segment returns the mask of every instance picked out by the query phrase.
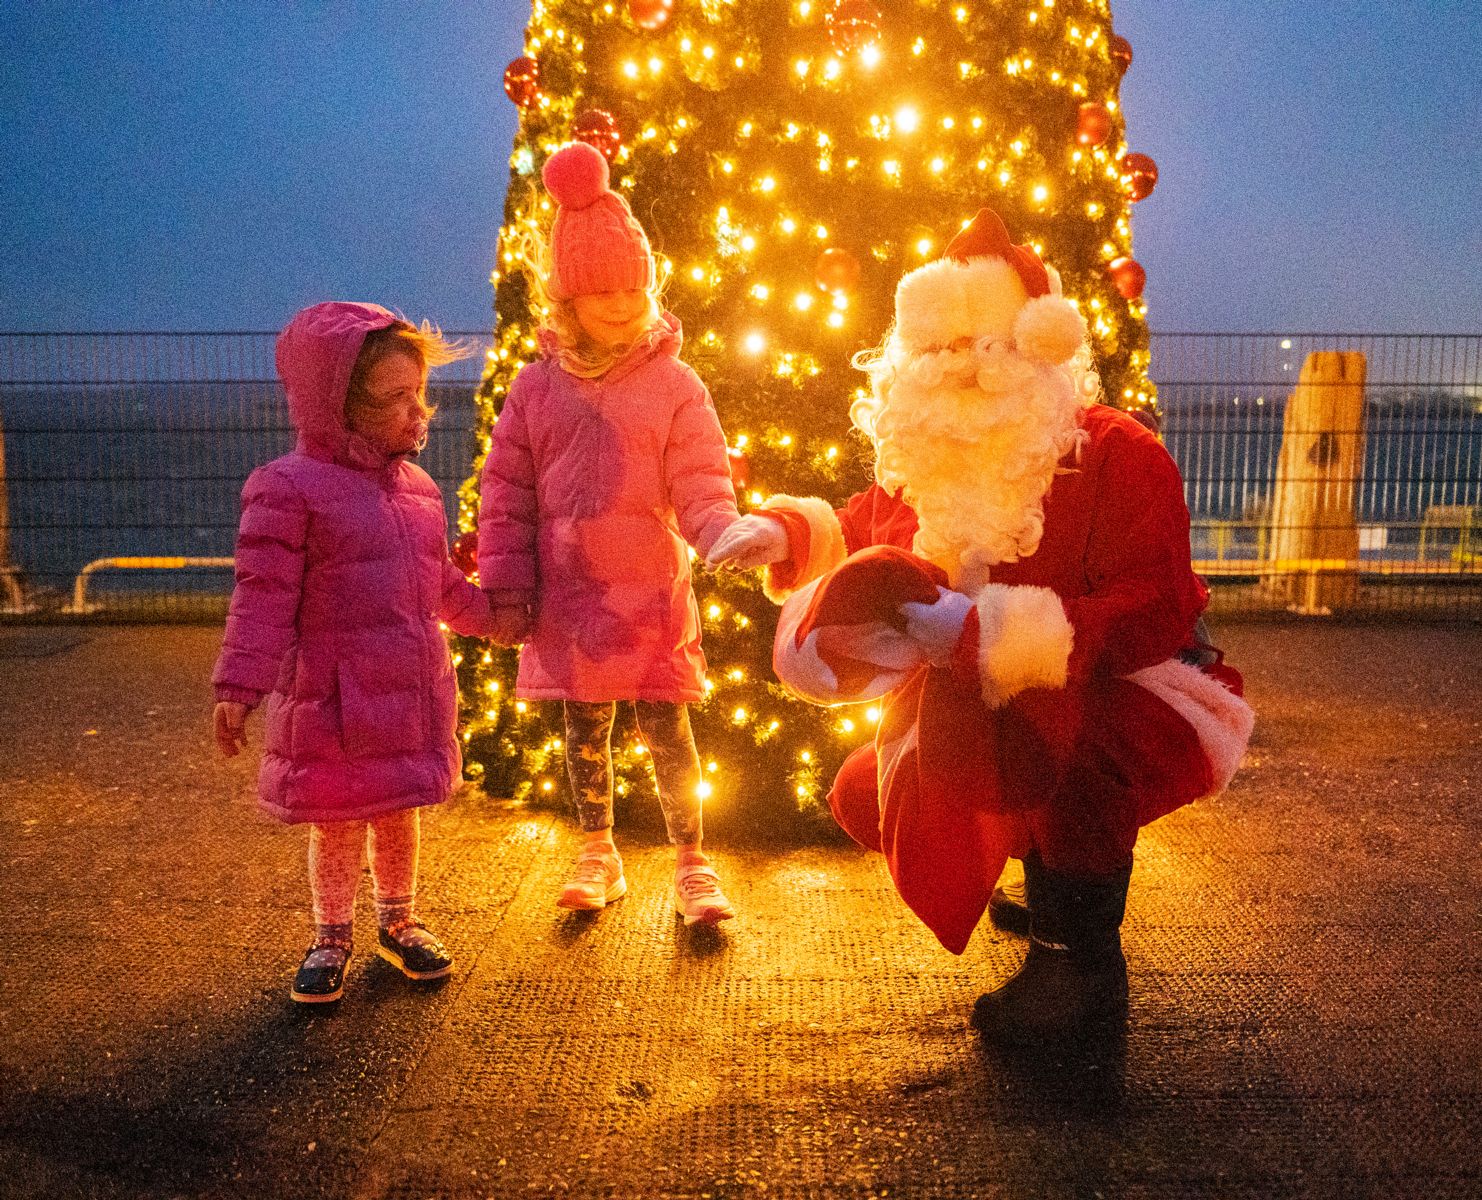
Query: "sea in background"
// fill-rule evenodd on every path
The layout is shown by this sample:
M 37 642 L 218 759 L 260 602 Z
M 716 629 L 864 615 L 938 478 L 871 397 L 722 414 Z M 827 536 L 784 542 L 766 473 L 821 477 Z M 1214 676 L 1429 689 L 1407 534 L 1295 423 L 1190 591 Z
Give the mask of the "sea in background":
M 249 471 L 293 447 L 277 382 L 246 380 L 226 382 L 0 386 L 10 517 L 10 558 L 35 585 L 63 591 L 87 562 L 114 556 L 228 557 L 232 554 L 240 490 Z M 1435 506 L 1482 505 L 1482 407 L 1460 392 L 1397 393 L 1377 393 L 1368 403 L 1364 475 L 1356 495 L 1360 524 L 1396 527 L 1391 542 L 1415 539 L 1404 532 Z M 1171 386 L 1161 388 L 1165 442 L 1184 475 L 1187 500 L 1196 523 L 1258 521 L 1269 506 L 1281 441 L 1285 399 Z M 439 409 L 421 465 L 439 482 L 452 526 L 456 520 L 457 490 L 469 474 L 473 451 L 474 402 L 471 382 L 457 381 L 429 389 Z M 226 591 L 231 584 L 228 571 L 204 570 L 173 574 L 168 587 Z M 159 588 L 160 580 L 145 572 L 109 576 L 107 589 Z M 1195 558 L 1211 532 L 1196 527 Z

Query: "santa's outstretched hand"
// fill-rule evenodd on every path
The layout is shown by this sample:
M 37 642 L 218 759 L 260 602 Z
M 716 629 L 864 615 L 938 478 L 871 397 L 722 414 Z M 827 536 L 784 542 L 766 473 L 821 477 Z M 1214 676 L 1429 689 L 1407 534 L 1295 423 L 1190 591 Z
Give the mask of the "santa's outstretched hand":
M 923 648 L 930 662 L 939 667 L 948 663 L 960 637 L 968 614 L 973 609 L 974 601 L 964 594 L 938 585 L 938 599 L 931 603 L 906 602 L 899 606 L 899 611 L 907 620 L 906 634 Z
M 789 551 L 787 532 L 781 523 L 773 518 L 748 514 L 737 519 L 720 534 L 706 558 L 706 566 L 711 569 L 725 568 L 733 570 L 741 570 L 764 566 L 787 558 Z

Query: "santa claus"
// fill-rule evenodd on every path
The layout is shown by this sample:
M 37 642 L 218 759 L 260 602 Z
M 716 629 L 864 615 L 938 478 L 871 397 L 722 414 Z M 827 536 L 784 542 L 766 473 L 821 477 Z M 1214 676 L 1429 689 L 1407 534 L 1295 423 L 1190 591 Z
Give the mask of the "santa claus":
M 1111 1030 L 1126 1020 L 1127 976 L 1120 934 L 1138 829 L 1177 807 L 1225 789 L 1242 758 L 1253 720 L 1233 671 L 1182 662 L 1208 595 L 1190 565 L 1189 519 L 1178 469 L 1153 433 L 1128 415 L 1101 404 L 1084 321 L 1032 248 L 1012 244 L 999 217 L 985 208 L 937 260 L 907 274 L 897 286 L 894 325 L 880 348 L 857 359 L 872 385 L 849 415 L 875 447 L 875 484 L 838 510 L 820 499 L 775 496 L 720 537 L 709 565 L 768 566 L 767 591 L 783 605 L 773 654 L 777 675 L 795 694 L 824 705 L 883 699 L 877 739 L 845 761 L 828 799 L 836 818 L 858 842 L 884 853 L 900 896 L 949 950 L 961 954 L 985 909 L 1011 926 L 1017 906 L 994 885 L 1009 857 L 1023 860 L 1029 949 L 1019 972 L 976 1002 L 972 1023 L 987 1035 L 1010 1042 L 1061 1039 Z

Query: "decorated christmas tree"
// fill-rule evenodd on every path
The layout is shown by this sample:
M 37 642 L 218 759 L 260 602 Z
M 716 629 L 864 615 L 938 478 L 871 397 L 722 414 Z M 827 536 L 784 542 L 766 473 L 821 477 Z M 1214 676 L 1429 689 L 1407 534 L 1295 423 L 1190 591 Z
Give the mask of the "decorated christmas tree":
M 538 185 L 542 163 L 561 144 L 579 138 L 600 149 L 669 274 L 665 304 L 684 323 L 685 357 L 707 383 L 730 443 L 734 483 L 743 513 L 775 492 L 842 500 L 869 480 L 863 441 L 850 433 L 847 409 L 865 382 L 850 357 L 880 340 L 891 321 L 894 285 L 903 273 L 928 260 L 985 204 L 998 210 L 1015 241 L 1031 243 L 1061 274 L 1065 291 L 1087 318 L 1107 401 L 1129 409 L 1151 408 L 1142 269 L 1131 256 L 1130 205 L 1151 191 L 1157 171 L 1148 157 L 1129 152 L 1117 94 L 1132 48 L 1113 33 L 1108 0 L 534 0 L 524 48 L 504 72 L 505 91 L 520 110 L 494 282 L 497 324 L 480 393 L 480 457 L 462 494 L 462 528 L 473 529 L 481 455 L 514 375 L 536 356 L 536 327 L 514 246 L 529 222 L 548 227 L 554 211 Z M 694 710 L 696 737 L 716 804 L 772 813 L 816 810 L 842 758 L 874 733 L 875 709 L 815 709 L 787 697 L 769 670 L 776 610 L 761 592 L 759 574 L 699 574 L 696 579 L 709 672 L 707 699 Z M 469 641 L 459 648 L 468 759 L 495 794 L 564 794 L 560 712 L 514 698 L 515 653 Z M 619 796 L 652 786 L 634 730 L 620 725 L 613 742 Z

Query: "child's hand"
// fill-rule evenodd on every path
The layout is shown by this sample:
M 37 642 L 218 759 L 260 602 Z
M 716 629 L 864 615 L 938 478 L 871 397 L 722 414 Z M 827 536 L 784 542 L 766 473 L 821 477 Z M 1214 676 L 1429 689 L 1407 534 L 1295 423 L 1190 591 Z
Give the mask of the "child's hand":
M 786 559 L 790 550 L 786 530 L 780 522 L 769 517 L 752 514 L 738 518 L 719 535 L 706 559 L 706 566 L 712 569 L 723 567 L 734 570 L 758 567 Z
M 492 639 L 501 645 L 512 646 L 522 643 L 530 632 L 533 624 L 529 606 L 520 604 L 494 606 L 491 613 L 493 628 L 491 635 Z
M 214 734 L 217 745 L 226 757 L 235 757 L 245 744 L 245 723 L 250 710 L 246 704 L 230 701 L 220 701 L 214 707 Z

